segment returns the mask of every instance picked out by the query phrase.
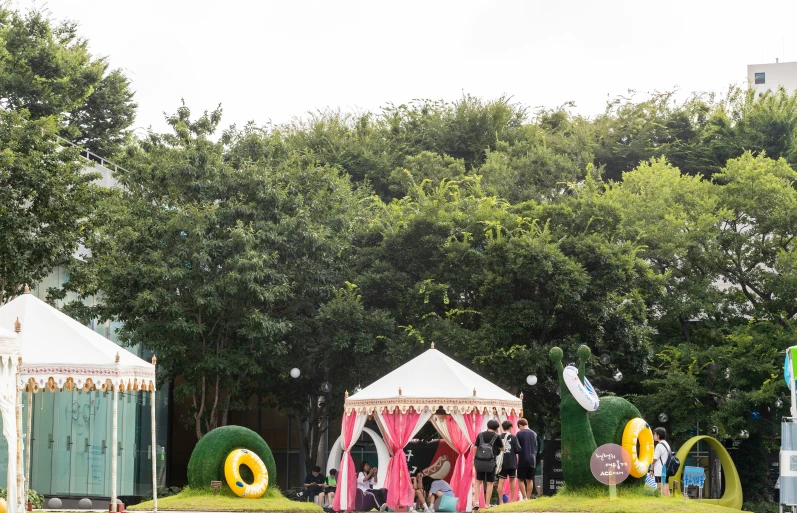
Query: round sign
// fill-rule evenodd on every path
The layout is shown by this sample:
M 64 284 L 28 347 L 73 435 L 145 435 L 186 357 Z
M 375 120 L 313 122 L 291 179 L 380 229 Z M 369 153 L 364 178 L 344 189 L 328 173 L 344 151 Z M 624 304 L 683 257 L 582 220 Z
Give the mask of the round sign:
M 622 446 L 612 443 L 599 446 L 593 453 L 590 460 L 590 466 L 593 476 L 604 485 L 615 485 L 621 483 L 629 476 L 631 468 L 631 459 L 629 454 Z

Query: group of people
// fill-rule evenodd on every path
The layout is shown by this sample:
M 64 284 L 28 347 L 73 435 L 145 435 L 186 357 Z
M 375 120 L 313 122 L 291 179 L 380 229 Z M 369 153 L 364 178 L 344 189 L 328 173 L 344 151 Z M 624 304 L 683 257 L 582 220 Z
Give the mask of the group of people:
M 512 434 L 513 423 L 507 419 L 500 424 L 495 420 L 488 420 L 486 431 L 479 433 L 474 442 L 475 453 L 474 463 L 477 485 L 474 489 L 474 511 L 479 508 L 479 494 L 484 493 L 485 503 L 490 508 L 494 485 L 497 479 L 499 504 L 513 501 L 517 491 L 520 500 L 531 499 L 535 488 L 534 479 L 536 472 L 537 434 L 529 428 L 527 420 L 522 418 L 517 421 L 517 434 Z M 415 506 L 410 508 L 410 512 L 434 513 L 436 506 L 444 496 L 454 497 L 454 492 L 446 480 L 432 478 L 420 472 L 411 478 L 415 494 Z M 377 468 L 364 461 L 360 464 L 356 485 L 363 495 L 362 511 L 386 510 L 387 488 L 376 488 Z M 307 495 L 321 506 L 332 507 L 337 485 L 337 470 L 331 469 L 327 477 L 322 476 L 320 467 L 316 466 L 306 478 L 304 484 Z M 661 475 L 666 475 L 665 466 L 671 450 L 666 440 L 666 430 L 660 426 L 653 431 L 653 438 L 657 443 L 650 471 L 657 485 L 661 487 L 662 495 L 669 495 L 669 487 Z M 503 494 L 504 483 L 508 480 L 510 484 L 510 494 Z M 504 433 L 498 432 L 500 427 Z
M 498 481 L 498 504 L 513 501 L 516 495 L 522 500 L 531 499 L 534 489 L 534 479 L 536 472 L 537 434 L 529 428 L 527 420 L 522 418 L 517 421 L 517 434 L 512 434 L 513 424 L 509 419 L 500 424 L 495 420 L 488 421 L 486 431 L 479 433 L 474 442 L 476 453 L 474 460 L 477 485 L 474 490 L 474 494 L 484 493 L 486 507 L 490 507 L 494 484 Z M 510 494 L 503 494 L 504 485 L 508 479 L 510 486 Z M 480 496 L 474 496 L 474 509 L 478 509 Z M 504 433 L 498 434 L 499 428 L 503 429 Z
M 324 477 L 321 473 L 321 466 L 314 466 L 310 474 L 305 477 L 304 486 L 305 492 L 311 502 L 314 502 L 323 507 L 330 507 L 332 506 L 337 486 L 337 469 L 331 469 L 328 476 Z
M 502 495 L 505 479 L 511 483 L 507 501 L 512 501 L 517 491 L 521 499 L 531 499 L 534 489 L 534 478 L 536 471 L 537 434 L 529 428 L 527 420 L 522 418 L 517 421 L 517 435 L 512 434 L 513 423 L 507 420 L 500 424 L 495 420 L 488 421 L 487 430 L 479 434 L 474 442 L 476 479 L 478 485 L 474 490 L 474 509 L 478 509 L 479 500 L 475 495 L 483 486 L 489 506 L 496 478 L 499 486 L 499 504 L 504 502 Z M 411 478 L 415 496 L 415 506 L 410 508 L 411 512 L 433 513 L 444 496 L 454 497 L 454 492 L 448 482 L 418 473 Z M 366 461 L 361 461 L 357 476 L 357 487 L 362 493 L 362 503 L 358 509 L 365 511 L 375 510 L 386 511 L 387 489 L 376 487 L 377 467 L 373 467 Z M 337 472 L 333 468 L 325 479 L 319 466 L 315 466 L 305 480 L 305 491 L 310 500 L 322 506 L 332 507 L 337 484 Z M 504 433 L 498 434 L 499 428 L 503 428 Z

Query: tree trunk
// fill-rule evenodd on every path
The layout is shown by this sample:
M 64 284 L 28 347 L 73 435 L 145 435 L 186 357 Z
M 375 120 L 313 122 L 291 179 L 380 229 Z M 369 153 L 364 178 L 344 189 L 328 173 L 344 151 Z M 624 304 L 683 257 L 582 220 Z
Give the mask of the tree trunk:
M 196 429 L 197 440 L 201 439 L 204 433 L 202 431 L 202 421 L 205 405 L 205 394 L 206 388 L 205 384 L 206 382 L 205 377 L 203 374 L 202 379 L 201 393 L 199 401 L 197 401 L 197 396 L 193 393 L 193 402 L 195 410 L 195 431 Z

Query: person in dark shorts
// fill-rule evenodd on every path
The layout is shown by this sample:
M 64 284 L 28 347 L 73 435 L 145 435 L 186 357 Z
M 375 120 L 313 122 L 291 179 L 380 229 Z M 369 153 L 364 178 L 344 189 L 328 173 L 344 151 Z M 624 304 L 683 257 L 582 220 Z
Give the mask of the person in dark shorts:
M 325 481 L 326 489 L 325 487 L 327 504 L 330 508 L 333 503 L 336 490 L 337 482 L 336 478 L 337 474 L 337 469 L 331 469 Z
M 305 492 L 310 502 L 316 502 L 317 497 L 321 496 L 321 504 L 323 507 L 323 500 L 325 484 L 325 479 L 323 475 L 321 475 L 321 469 L 319 466 L 315 466 L 310 474 L 307 475 L 304 481 Z
M 517 488 L 517 479 L 518 455 L 521 451 L 521 446 L 516 436 L 511 433 L 513 425 L 511 421 L 505 420 L 501 426 L 504 431 L 499 442 L 499 444 L 504 453 L 501 468 L 497 473 L 498 479 L 498 493 L 499 505 L 503 504 L 504 479 L 510 480 L 510 493 L 508 502 L 513 502 Z
M 485 487 L 486 499 L 485 503 L 489 508 L 495 481 L 495 469 L 496 457 L 502 450 L 499 436 L 497 432 L 500 424 L 495 420 L 490 420 L 487 424 L 487 430 L 479 434 L 474 442 L 477 452 L 477 457 L 474 461 L 476 472 L 477 490 L 481 490 L 481 486 Z M 492 446 L 492 470 L 480 470 L 479 471 L 480 465 L 484 465 L 480 468 L 484 469 L 490 464 L 485 460 L 481 460 L 478 458 L 480 446 L 485 444 Z M 478 501 L 474 506 L 474 510 L 478 509 Z
M 528 427 L 528 421 L 524 418 L 520 418 L 517 423 L 519 430 L 516 436 L 521 446 L 521 450 L 518 456 L 518 465 L 517 476 L 522 494 L 527 499 L 531 499 L 535 487 L 534 480 L 536 473 L 537 434 Z

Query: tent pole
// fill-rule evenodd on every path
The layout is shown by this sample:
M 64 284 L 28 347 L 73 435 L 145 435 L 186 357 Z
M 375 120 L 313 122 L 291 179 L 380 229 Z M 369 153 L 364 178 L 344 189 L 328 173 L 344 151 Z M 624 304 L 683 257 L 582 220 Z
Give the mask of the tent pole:
M 118 427 L 118 383 L 113 383 L 113 401 L 112 436 L 112 455 L 111 476 L 112 480 L 111 493 L 111 511 L 116 513 L 117 507 L 117 468 L 118 446 L 118 437 L 117 433 Z
M 22 427 L 21 415 L 22 405 L 22 396 L 17 385 L 19 369 L 23 360 L 19 356 L 18 361 L 17 372 L 14 377 L 14 386 L 16 402 L 16 419 L 17 441 L 17 453 L 16 457 L 17 465 L 17 497 L 18 511 L 26 511 L 26 502 L 23 495 L 25 489 L 23 464 Z
M 26 445 L 25 462 L 25 488 L 23 496 L 25 499 L 25 505 L 27 506 L 28 492 L 30 488 L 30 483 L 31 475 L 30 471 L 31 463 L 30 459 L 31 455 L 32 422 L 33 396 L 32 387 L 29 383 L 28 397 L 27 420 Z
M 156 394 L 154 385 L 151 394 L 151 422 L 152 466 L 153 501 L 153 512 L 157 513 L 157 462 L 156 427 L 155 402 Z

